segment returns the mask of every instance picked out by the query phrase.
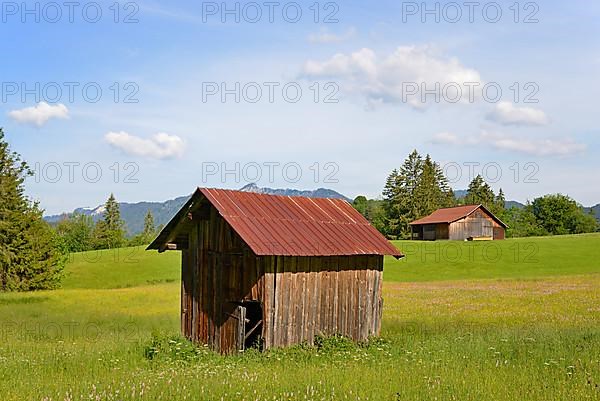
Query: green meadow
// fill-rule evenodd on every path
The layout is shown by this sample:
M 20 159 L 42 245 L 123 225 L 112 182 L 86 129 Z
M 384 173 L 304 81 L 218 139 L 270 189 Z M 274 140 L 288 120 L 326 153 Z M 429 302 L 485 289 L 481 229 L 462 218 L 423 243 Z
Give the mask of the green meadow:
M 160 254 L 137 248 L 75 254 L 69 262 L 61 290 L 0 294 L 0 400 L 337 400 L 518 400 L 600 400 L 600 234 L 588 235 L 518 239 L 494 242 L 395 242 L 408 256 L 401 260 L 385 259 L 384 310 L 382 337 L 358 346 L 342 338 L 321 339 L 314 347 L 305 345 L 262 353 L 251 351 L 225 358 L 179 338 L 179 254 L 175 252 Z

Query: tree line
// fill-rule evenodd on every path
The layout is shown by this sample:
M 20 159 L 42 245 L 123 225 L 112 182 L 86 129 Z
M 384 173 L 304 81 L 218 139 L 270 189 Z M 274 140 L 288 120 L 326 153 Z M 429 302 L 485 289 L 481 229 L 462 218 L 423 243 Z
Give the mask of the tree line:
M 95 223 L 92 216 L 77 213 L 66 217 L 56 224 L 55 231 L 68 253 L 93 250 L 112 249 L 127 246 L 137 246 L 150 243 L 156 236 L 162 227 L 156 227 L 152 213 L 149 209 L 144 219 L 144 227 L 142 232 L 130 238 L 126 237 L 125 223 L 121 218 L 119 205 L 112 193 L 104 204 L 103 218 Z
M 465 196 L 457 198 L 450 187 L 439 163 L 435 162 L 428 154 L 424 157 L 414 150 L 407 157 L 399 168 L 393 170 L 386 179 L 380 200 L 367 199 L 364 195 L 356 197 L 353 203 L 354 207 L 368 219 L 378 230 L 391 239 L 409 239 L 411 235 L 410 222 L 426 216 L 438 209 L 463 205 L 481 204 L 508 225 L 506 237 L 520 237 L 585 233 L 599 231 L 598 222 L 592 213 L 586 213 L 578 203 L 567 195 L 557 194 L 549 194 L 536 198 L 521 208 L 516 207 L 506 208 L 505 194 L 501 188 L 496 193 L 480 174 L 470 182 Z

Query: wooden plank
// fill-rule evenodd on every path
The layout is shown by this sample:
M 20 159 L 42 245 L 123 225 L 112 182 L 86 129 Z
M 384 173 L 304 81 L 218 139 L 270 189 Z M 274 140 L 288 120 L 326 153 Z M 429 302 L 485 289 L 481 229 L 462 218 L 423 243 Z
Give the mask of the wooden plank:
M 271 318 L 269 334 L 270 341 L 271 347 L 275 347 L 275 338 L 274 336 L 276 324 L 276 296 L 276 286 L 277 282 L 276 271 L 276 264 L 277 260 L 275 256 L 269 256 L 269 271 L 272 276 L 272 293 L 270 294 L 271 298 Z
M 359 323 L 360 321 L 359 330 L 359 335 L 361 340 L 366 341 L 368 338 L 368 316 L 370 313 L 367 308 L 368 290 L 367 278 L 368 266 L 368 256 L 363 257 L 365 266 L 360 270 L 361 281 L 360 279 L 359 294 Z
M 359 312 L 360 320 L 359 332 L 360 338 L 364 341 L 368 339 L 368 335 L 367 316 L 370 312 L 367 308 L 368 290 L 367 277 L 369 258 L 366 254 L 363 258 L 364 266 L 361 267 L 360 273 L 359 300 Z
M 347 311 L 347 294 L 348 282 L 347 257 L 340 257 L 340 272 L 339 295 L 339 299 L 338 322 L 339 326 L 340 334 L 347 335 L 346 317 Z
M 273 329 L 273 347 L 280 347 L 282 344 L 281 339 L 282 325 L 282 294 L 283 290 L 282 285 L 282 276 L 280 271 L 283 257 L 279 256 L 274 256 L 275 262 L 274 278 L 275 280 L 275 312 L 274 316 Z
M 183 250 L 181 257 L 182 262 L 181 265 L 181 278 L 180 301 L 180 330 L 182 335 L 186 336 L 186 320 L 187 308 L 186 301 L 187 303 L 186 286 L 186 280 L 188 257 L 188 252 Z
M 191 322 L 191 336 L 194 341 L 198 341 L 199 338 L 197 320 L 198 322 L 198 274 L 197 270 L 198 262 L 198 235 L 197 229 L 192 229 L 190 233 L 191 254 L 190 252 L 191 260 L 192 274 L 191 287 L 192 299 Z
M 308 302 L 308 310 L 306 315 L 306 319 L 308 324 L 306 339 L 309 343 L 313 344 L 315 340 L 315 334 L 319 328 L 319 325 L 317 321 L 317 310 L 319 306 L 319 296 L 318 292 L 319 290 L 317 276 L 322 264 L 322 258 L 318 257 L 310 259 L 308 278 L 309 297 Z
M 297 329 L 298 336 L 297 341 L 300 343 L 306 341 L 307 337 L 307 330 L 308 323 L 306 319 L 306 312 L 307 302 L 310 296 L 307 286 L 307 279 L 308 275 L 307 271 L 309 268 L 309 257 L 300 257 L 298 265 L 298 287 L 296 293 L 298 306 Z
M 360 285 L 359 278 L 359 273 L 361 257 L 359 256 L 352 256 L 351 261 L 352 268 L 351 281 L 352 285 L 350 289 L 349 298 L 350 302 L 348 318 L 351 338 L 356 341 L 359 339 L 358 331 L 360 323 L 359 318 L 359 298 L 358 289 Z
M 331 313 L 332 315 L 331 320 L 332 330 L 332 334 L 336 334 L 340 333 L 339 320 L 340 308 L 339 301 L 340 303 L 339 291 L 340 277 L 341 279 L 340 264 L 339 257 L 333 257 L 333 263 L 331 267 L 333 276 L 335 276 L 332 285 L 333 301 L 332 299 Z
M 331 323 L 332 313 L 327 296 L 328 279 L 331 274 L 332 263 L 333 257 L 323 257 L 320 262 L 316 273 L 314 274 L 318 284 L 317 289 L 318 294 L 317 297 L 317 303 L 318 307 L 317 311 L 318 315 L 317 320 L 318 322 L 319 332 L 324 335 L 331 335 Z
M 355 258 L 357 262 L 355 273 L 356 280 L 355 283 L 353 296 L 354 300 L 354 328 L 353 332 L 355 340 L 359 340 L 359 341 L 364 339 L 361 334 L 363 319 L 362 308 L 362 295 L 363 291 L 361 291 L 364 285 L 364 277 L 363 279 L 364 268 L 363 263 L 366 264 L 366 257 L 361 255 L 361 256 Z
M 332 266 L 331 259 L 328 258 L 327 262 L 322 264 L 317 274 L 318 275 L 319 289 L 319 302 L 320 306 L 319 321 L 319 327 L 323 334 L 328 336 L 332 334 L 332 325 L 331 323 L 333 315 L 331 306 L 329 290 L 332 279 L 331 266 Z
M 373 284 L 372 282 L 373 278 L 372 271 L 369 264 L 365 273 L 366 277 L 365 302 L 366 313 L 365 314 L 365 324 L 364 322 L 365 329 L 365 333 L 367 338 L 371 336 L 372 318 L 373 309 L 372 308 L 372 294 Z M 369 258 L 369 262 L 370 264 L 371 255 Z
M 237 306 L 236 309 L 237 325 L 237 329 L 236 348 L 238 351 L 242 351 L 246 348 L 244 347 L 246 335 L 245 328 L 246 312 L 246 308 L 241 306 Z
M 337 317 L 336 315 L 337 305 L 335 305 L 335 288 L 338 277 L 338 257 L 334 256 L 328 258 L 329 260 L 327 268 L 327 273 L 328 279 L 326 283 L 325 295 L 326 303 L 326 328 L 328 335 L 333 335 L 337 333 L 336 325 Z
M 208 241 L 208 232 L 209 222 L 202 222 L 201 225 L 202 228 L 200 232 L 202 237 L 200 239 L 202 246 L 200 273 L 202 278 L 202 294 L 201 305 L 203 326 L 202 341 L 205 345 L 209 343 L 209 335 L 210 325 L 209 327 L 210 317 L 208 311 L 211 288 L 209 285 L 209 276 Z
M 381 266 L 381 270 L 376 271 L 377 277 L 376 281 L 377 285 L 376 291 L 377 295 L 377 310 L 375 330 L 375 336 L 380 334 L 382 314 L 383 312 L 383 308 L 382 285 L 382 270 L 383 266 Z
M 287 346 L 295 343 L 296 337 L 295 327 L 296 311 L 298 303 L 295 297 L 295 281 L 298 257 L 292 256 L 287 258 L 288 260 L 285 274 L 287 281 L 286 306 L 285 305 L 286 313 L 286 329 L 287 331 L 285 345 Z

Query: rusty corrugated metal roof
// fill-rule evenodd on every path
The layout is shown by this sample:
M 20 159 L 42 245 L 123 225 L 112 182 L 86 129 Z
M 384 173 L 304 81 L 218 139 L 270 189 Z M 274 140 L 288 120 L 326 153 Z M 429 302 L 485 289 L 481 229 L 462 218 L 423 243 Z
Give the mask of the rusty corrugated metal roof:
M 231 190 L 199 188 L 191 199 L 201 195 L 205 197 L 257 255 L 306 256 L 359 255 L 390 255 L 401 258 L 403 254 L 388 241 L 357 211 L 347 201 L 339 199 L 298 197 L 271 195 Z M 158 249 L 157 241 L 167 236 L 162 233 L 148 249 Z M 165 227 L 165 231 L 173 229 L 173 221 Z
M 451 223 L 466 217 L 478 209 L 482 209 L 501 225 L 505 227 L 508 226 L 495 216 L 482 205 L 468 205 L 464 206 L 460 206 L 456 207 L 439 209 L 427 216 L 409 223 L 411 225 L 434 224 L 443 223 Z

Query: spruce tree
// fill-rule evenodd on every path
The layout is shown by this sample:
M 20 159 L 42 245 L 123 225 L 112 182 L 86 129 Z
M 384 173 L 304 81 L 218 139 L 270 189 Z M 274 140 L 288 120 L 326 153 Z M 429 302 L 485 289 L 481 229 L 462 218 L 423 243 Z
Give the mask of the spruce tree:
M 416 208 L 416 212 L 413 217 L 417 218 L 428 215 L 439 208 L 443 195 L 437 181 L 435 165 L 428 154 L 423 162 L 421 171 L 414 194 L 414 200 Z
M 391 238 L 397 238 L 399 231 L 399 221 L 400 215 L 398 203 L 399 191 L 399 173 L 397 169 L 394 169 L 387 178 L 386 183 L 384 187 L 383 194 L 384 199 L 383 203 L 384 219 L 384 234 Z
M 104 216 L 103 220 L 98 221 L 94 230 L 95 244 L 95 249 L 109 249 L 121 247 L 125 244 L 125 236 L 124 223 L 120 216 L 120 208 L 113 194 L 111 193 L 104 207 Z
M 54 288 L 59 285 L 66 258 L 61 248 L 57 237 L 52 229 L 42 218 L 42 211 L 37 204 L 30 201 L 25 195 L 24 182 L 26 178 L 33 175 L 26 162 L 22 161 L 20 155 L 11 151 L 4 137 L 3 129 L 0 129 L 0 200 L 0 268 L 0 291 L 23 291 Z
M 468 189 L 467 194 L 465 197 L 465 203 L 474 205 L 481 204 L 489 210 L 493 212 L 496 208 L 496 197 L 492 189 L 485 181 L 481 175 L 477 175 L 470 183 Z
M 149 242 L 153 240 L 156 234 L 156 229 L 153 216 L 150 210 L 148 210 L 144 220 L 144 227 L 142 235 L 145 242 Z
M 505 204 L 506 202 L 504 193 L 502 189 L 501 187 L 495 199 L 495 203 L 494 210 L 491 211 L 497 215 L 497 216 L 501 217 L 505 215 Z

